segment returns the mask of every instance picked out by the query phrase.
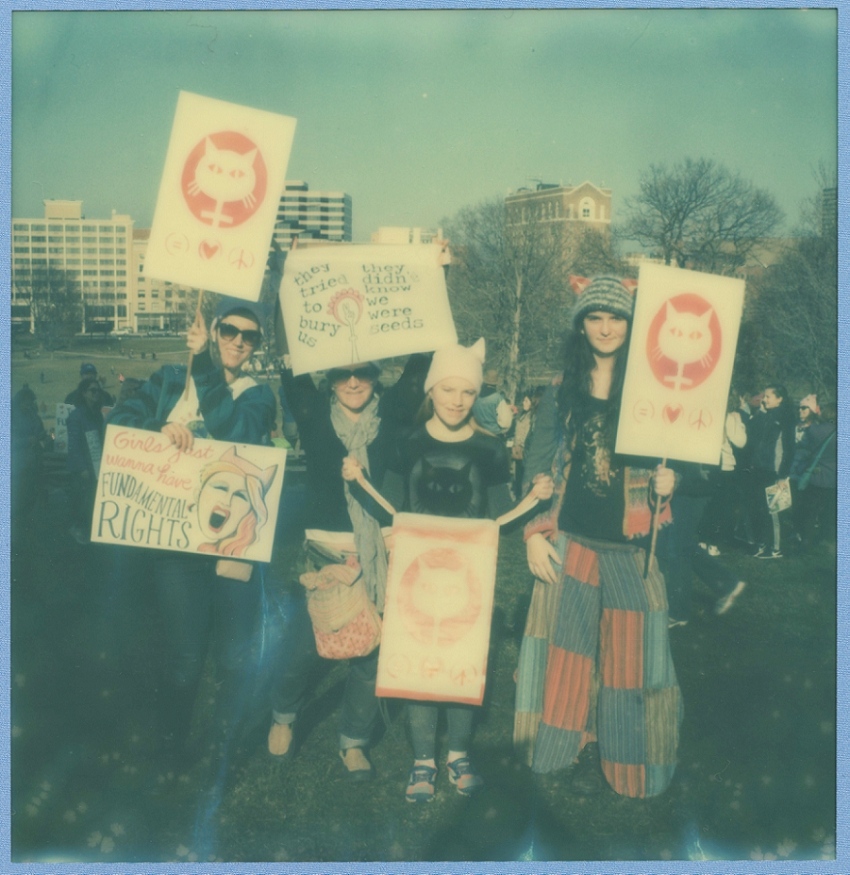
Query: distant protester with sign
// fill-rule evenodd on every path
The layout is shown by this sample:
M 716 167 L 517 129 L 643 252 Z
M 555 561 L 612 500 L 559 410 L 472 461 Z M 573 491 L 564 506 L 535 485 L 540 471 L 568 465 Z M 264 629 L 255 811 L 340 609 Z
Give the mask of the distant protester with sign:
M 249 653 L 260 619 L 262 573 L 258 565 L 246 565 L 252 576 L 247 582 L 220 575 L 220 553 L 207 556 L 162 550 L 154 555 L 154 583 L 167 639 L 166 676 L 160 687 L 158 711 L 164 754 L 179 766 L 183 760 L 193 709 L 210 641 L 216 665 L 218 688 L 214 721 L 215 743 L 221 751 L 234 739 L 251 687 Z M 119 403 L 109 416 L 108 423 L 163 433 L 177 450 L 190 454 L 195 437 L 269 446 L 276 418 L 275 397 L 267 384 L 258 384 L 244 372 L 254 351 L 260 346 L 263 315 L 259 304 L 223 296 L 218 306 L 210 333 L 199 313 L 187 334 L 187 345 L 193 354 L 187 391 L 187 366 L 164 365 L 130 397 Z M 220 477 L 225 467 L 231 479 L 248 479 L 236 460 L 233 464 L 216 466 Z
M 753 415 L 748 424 L 748 447 L 751 471 L 750 506 L 751 517 L 758 546 L 755 557 L 762 559 L 781 559 L 781 528 L 777 512 L 771 512 L 766 501 L 765 489 L 788 479 L 793 460 L 796 440 L 795 435 L 795 413 L 789 401 L 788 393 L 784 385 L 772 384 L 765 387 L 760 407 Z
M 563 377 L 559 387 L 552 386 L 559 427 L 537 445 L 553 447 L 552 435 L 559 440 L 549 459 L 556 490 L 552 504 L 526 526 L 528 563 L 535 581 L 518 667 L 514 745 L 535 772 L 546 773 L 569 767 L 578 759 L 570 790 L 583 796 L 604 790 L 606 780 L 617 793 L 633 797 L 648 797 L 664 792 L 674 773 L 682 704 L 668 642 L 667 603 L 663 578 L 654 559 L 645 573 L 645 557 L 656 499 L 661 498 L 660 523 L 670 521 L 668 502 L 676 478 L 671 470 L 646 459 L 615 455 L 614 448 L 632 322 L 634 281 L 603 275 L 590 280 L 570 277 L 577 299 L 571 313 L 572 334 L 568 337 Z M 547 475 L 537 466 L 536 479 Z
M 67 419 L 68 448 L 67 469 L 71 477 L 71 507 L 75 520 L 70 530 L 72 536 L 80 545 L 89 543 L 89 534 L 95 498 L 95 492 L 102 452 L 104 432 L 104 421 L 101 409 L 102 389 L 95 374 L 83 377 L 74 394 L 78 402 Z

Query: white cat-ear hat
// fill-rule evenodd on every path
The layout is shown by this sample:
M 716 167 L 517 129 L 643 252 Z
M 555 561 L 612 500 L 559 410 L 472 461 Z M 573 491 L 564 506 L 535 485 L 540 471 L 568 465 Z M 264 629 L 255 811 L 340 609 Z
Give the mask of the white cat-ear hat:
M 486 350 L 484 337 L 475 342 L 470 348 L 455 343 L 436 350 L 424 384 L 424 391 L 428 392 L 433 386 L 445 379 L 452 378 L 461 378 L 466 380 L 474 386 L 477 393 L 481 389 L 483 378 L 483 366 Z
M 637 284 L 635 280 L 611 275 L 601 275 L 590 279 L 577 276 L 570 276 L 570 283 L 577 297 L 570 314 L 570 321 L 574 330 L 578 329 L 583 318 L 588 312 L 599 311 L 609 312 L 631 321 L 634 305 L 634 294 Z

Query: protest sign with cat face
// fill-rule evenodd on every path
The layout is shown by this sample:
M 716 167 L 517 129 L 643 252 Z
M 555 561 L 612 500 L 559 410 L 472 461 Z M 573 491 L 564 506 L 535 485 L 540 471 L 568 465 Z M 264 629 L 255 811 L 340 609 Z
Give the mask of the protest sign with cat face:
M 394 517 L 392 551 L 387 586 L 376 690 L 379 696 L 481 704 L 485 686 L 500 526 L 494 521 L 402 513 Z
M 185 92 L 180 92 L 145 260 L 145 273 L 149 276 L 254 301 L 259 299 L 268 253 L 286 173 L 296 119 Z
M 719 464 L 728 397 L 744 297 L 743 280 L 652 264 L 642 266 L 640 270 L 625 382 L 623 391 L 616 446 L 616 453 Z

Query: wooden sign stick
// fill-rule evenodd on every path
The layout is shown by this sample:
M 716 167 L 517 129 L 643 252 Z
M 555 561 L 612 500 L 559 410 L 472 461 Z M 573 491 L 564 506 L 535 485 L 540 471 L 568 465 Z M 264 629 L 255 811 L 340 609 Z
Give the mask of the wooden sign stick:
M 532 490 L 511 510 L 498 517 L 495 521 L 499 526 L 503 526 L 523 515 L 537 505 L 539 500 Z
M 655 506 L 653 511 L 651 543 L 649 552 L 646 557 L 644 572 L 644 580 L 648 577 L 649 570 L 652 558 L 654 557 L 657 543 L 659 510 L 662 497 L 656 494 Z M 662 468 L 666 466 L 666 456 L 661 463 Z
M 194 352 L 190 350 L 187 367 L 187 373 L 183 399 L 188 399 L 189 395 L 191 376 L 191 370 L 194 356 Z M 200 316 L 202 319 L 201 310 L 201 306 L 203 295 L 203 289 L 200 289 L 199 292 L 195 318 L 197 320 Z
M 364 476 L 362 469 L 359 469 L 357 477 L 357 481 L 365 491 L 377 501 L 391 516 L 395 516 L 397 512 L 395 508 L 386 500 Z

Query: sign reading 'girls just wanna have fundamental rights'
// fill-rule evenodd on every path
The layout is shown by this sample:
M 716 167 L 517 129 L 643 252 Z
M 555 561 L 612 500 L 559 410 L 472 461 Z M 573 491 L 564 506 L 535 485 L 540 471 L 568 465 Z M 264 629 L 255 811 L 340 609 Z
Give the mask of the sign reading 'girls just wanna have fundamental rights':
M 298 248 L 288 253 L 280 288 L 280 301 L 294 374 L 419 352 L 431 351 L 458 340 L 448 300 L 444 271 L 440 263 L 441 247 L 426 245 L 378 245 Z
M 269 250 L 296 124 L 293 118 L 180 91 L 145 260 L 146 275 L 252 301 L 259 300 Z
M 91 530 L 91 541 L 147 548 L 207 554 L 251 561 L 270 561 L 283 480 L 286 450 L 195 438 L 191 452 L 180 451 L 161 433 L 113 425 L 107 426 Z

